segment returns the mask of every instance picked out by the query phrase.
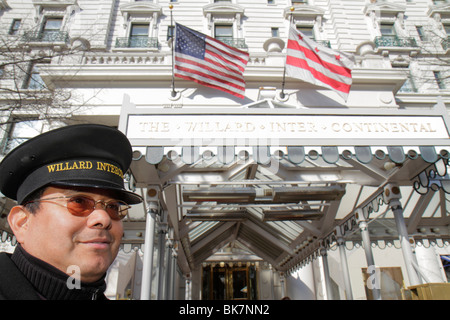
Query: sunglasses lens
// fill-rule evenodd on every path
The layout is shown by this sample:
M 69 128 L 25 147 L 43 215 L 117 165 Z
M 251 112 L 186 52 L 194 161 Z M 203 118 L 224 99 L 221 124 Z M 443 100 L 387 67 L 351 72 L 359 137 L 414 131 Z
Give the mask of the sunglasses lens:
M 95 201 L 92 199 L 86 197 L 76 196 L 77 197 L 73 197 L 67 202 L 67 207 L 71 214 L 78 216 L 88 216 L 93 210 L 95 205 Z
M 76 216 L 81 216 L 85 217 L 92 213 L 94 210 L 97 202 L 91 198 L 80 196 L 75 196 L 70 199 L 67 204 L 67 207 L 70 213 Z M 123 219 L 126 215 L 129 207 L 126 203 L 119 201 L 111 201 L 107 202 L 99 202 L 103 204 L 103 208 L 109 215 L 113 220 L 119 220 Z
M 106 210 L 112 219 L 116 220 L 120 220 L 124 218 L 127 214 L 128 206 L 127 204 L 119 201 L 112 201 L 107 203 L 106 204 Z

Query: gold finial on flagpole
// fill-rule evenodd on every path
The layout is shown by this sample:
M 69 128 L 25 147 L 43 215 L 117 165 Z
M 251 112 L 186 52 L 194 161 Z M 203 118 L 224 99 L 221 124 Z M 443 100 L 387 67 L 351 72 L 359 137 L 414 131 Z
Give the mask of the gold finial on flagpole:
M 170 11 L 171 10 L 173 9 L 173 5 L 171 3 L 169 6 Z

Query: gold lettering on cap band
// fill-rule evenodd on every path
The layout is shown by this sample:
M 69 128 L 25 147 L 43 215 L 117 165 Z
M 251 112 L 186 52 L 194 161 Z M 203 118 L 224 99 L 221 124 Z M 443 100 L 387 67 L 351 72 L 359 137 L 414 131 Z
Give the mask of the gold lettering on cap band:
M 96 165 L 97 164 L 94 168 L 92 161 L 75 161 L 71 162 L 62 162 L 54 164 L 47 165 L 48 172 L 50 173 L 63 171 L 76 170 L 90 170 L 92 169 L 100 171 L 104 171 L 109 172 L 118 176 L 123 179 L 124 177 L 122 170 L 118 167 L 109 163 L 96 161 Z
M 101 162 L 97 162 L 97 170 L 100 170 L 110 172 L 119 176 L 122 178 L 123 178 L 123 173 L 121 169 L 114 165 L 107 163 Z

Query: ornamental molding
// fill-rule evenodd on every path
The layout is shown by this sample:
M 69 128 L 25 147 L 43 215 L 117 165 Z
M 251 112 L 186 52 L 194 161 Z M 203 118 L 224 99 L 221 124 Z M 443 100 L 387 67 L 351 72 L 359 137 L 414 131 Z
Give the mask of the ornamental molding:
M 387 3 L 384 2 L 379 4 L 370 4 L 366 5 L 363 11 L 365 15 L 369 16 L 371 18 L 374 28 L 378 27 L 378 22 L 390 23 L 394 24 L 394 23 L 398 22 L 401 28 L 404 29 L 404 14 L 406 10 L 406 6 L 402 5 Z
M 292 18 L 292 22 L 296 25 L 308 25 L 313 26 L 317 23 L 318 26 L 321 32 L 322 31 L 323 21 L 323 17 L 325 13 L 325 10 L 314 6 L 306 5 L 306 4 L 301 6 L 295 7 L 288 7 L 284 9 L 284 16 L 286 20 Z
M 427 13 L 429 17 L 430 17 L 437 21 L 440 21 L 442 17 L 449 18 L 450 16 L 450 5 L 446 4 L 442 4 L 444 5 L 430 6 Z
M 124 19 L 123 27 L 126 29 L 127 27 L 127 23 L 131 20 L 137 20 L 144 17 L 146 22 L 152 19 L 152 20 L 156 21 L 162 13 L 162 7 L 159 5 L 151 3 L 136 2 L 134 3 L 130 3 L 120 6 L 119 10 L 120 10 Z M 154 28 L 157 27 L 155 23 Z
M 232 4 L 228 4 L 214 3 L 215 4 L 210 4 L 203 7 L 203 12 L 206 17 L 209 14 L 221 14 L 232 15 L 236 15 L 238 14 L 243 15 L 245 10 L 242 6 Z
M 241 18 L 243 17 L 245 10 L 244 8 L 238 5 L 230 4 L 217 3 L 213 3 L 203 7 L 203 12 L 204 16 L 208 19 L 208 28 L 211 30 L 215 22 L 237 23 L 237 28 L 241 30 Z
M 405 13 L 406 9 L 406 6 L 402 5 L 395 4 L 389 3 L 383 2 L 385 3 L 375 4 L 370 4 L 366 5 L 363 12 L 367 15 L 371 14 L 373 12 L 377 12 L 382 16 L 396 16 L 400 13 Z
M 150 14 L 157 13 L 159 16 L 162 12 L 162 7 L 159 5 L 151 3 L 135 2 L 134 3 L 130 3 L 120 6 L 120 10 L 122 14 Z

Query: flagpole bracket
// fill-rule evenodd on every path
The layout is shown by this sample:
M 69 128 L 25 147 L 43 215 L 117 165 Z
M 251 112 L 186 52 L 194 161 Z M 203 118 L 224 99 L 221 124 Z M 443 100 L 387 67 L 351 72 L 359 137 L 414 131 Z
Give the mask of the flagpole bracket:
M 285 102 L 289 100 L 290 95 L 284 92 L 284 90 L 279 91 L 276 95 L 276 99 L 281 102 Z
M 180 99 L 181 97 L 181 92 L 179 91 L 175 91 L 177 90 L 172 89 L 170 93 L 169 99 L 172 101 L 176 101 Z

